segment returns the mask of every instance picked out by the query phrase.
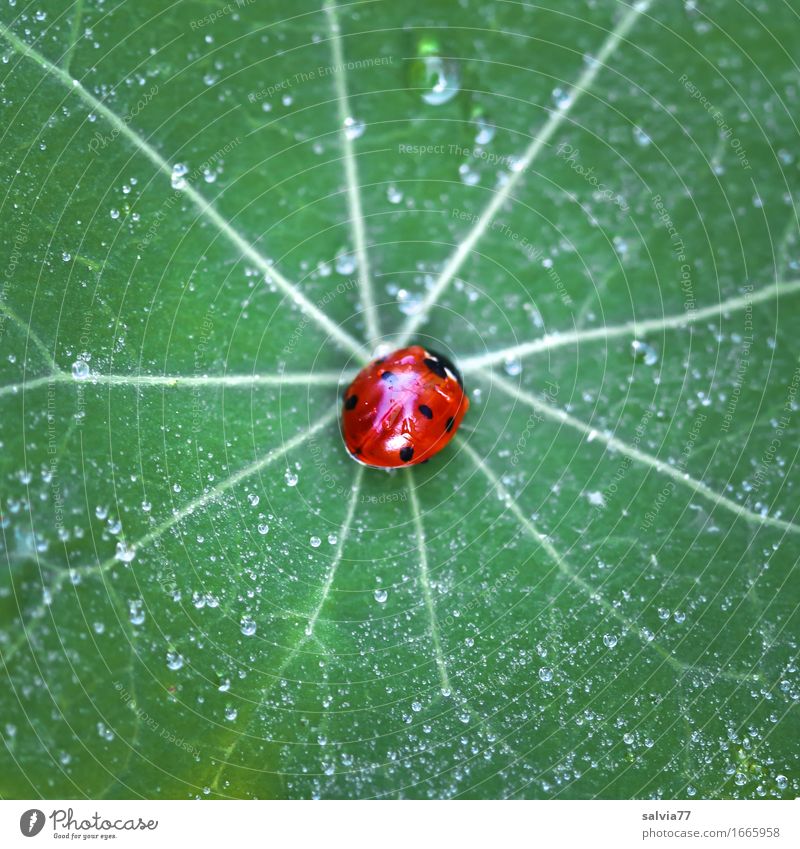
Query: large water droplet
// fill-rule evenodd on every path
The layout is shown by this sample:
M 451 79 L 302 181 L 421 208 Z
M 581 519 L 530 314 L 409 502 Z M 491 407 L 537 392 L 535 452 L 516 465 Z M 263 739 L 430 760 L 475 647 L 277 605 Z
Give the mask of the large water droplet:
M 460 89 L 460 68 L 456 60 L 439 55 L 439 46 L 435 39 L 426 38 L 421 41 L 418 47 L 418 58 L 411 63 L 410 83 L 412 88 L 420 90 L 423 100 L 427 103 L 433 105 L 440 105 L 448 102 L 453 99 Z
M 538 675 L 541 681 L 546 682 L 552 681 L 553 676 L 553 672 L 551 668 L 547 667 L 543 667 L 539 669 Z
M 116 546 L 116 552 L 115 557 L 119 562 L 128 563 L 132 562 L 136 554 L 135 548 L 132 546 L 128 546 L 125 541 L 119 541 Z
M 251 636 L 255 634 L 257 629 L 256 622 L 249 616 L 243 616 L 240 621 L 240 629 L 242 634 L 246 636 Z
M 385 603 L 388 598 L 388 592 L 384 589 L 376 589 L 374 592 L 374 599 L 379 603 Z
M 75 380 L 83 380 L 89 377 L 90 373 L 90 369 L 88 363 L 83 359 L 77 359 L 72 365 L 72 375 Z

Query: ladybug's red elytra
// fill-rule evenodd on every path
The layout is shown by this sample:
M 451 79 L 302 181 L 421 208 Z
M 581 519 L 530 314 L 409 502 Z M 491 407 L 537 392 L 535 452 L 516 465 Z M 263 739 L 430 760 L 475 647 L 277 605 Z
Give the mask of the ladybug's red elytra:
M 342 417 L 342 431 L 345 444 L 352 457 L 362 464 L 373 467 L 392 468 L 422 463 L 444 448 L 453 437 L 469 407 L 469 400 L 463 389 L 461 375 L 451 360 L 440 354 L 416 345 L 398 350 L 369 364 L 361 370 L 344 394 Z

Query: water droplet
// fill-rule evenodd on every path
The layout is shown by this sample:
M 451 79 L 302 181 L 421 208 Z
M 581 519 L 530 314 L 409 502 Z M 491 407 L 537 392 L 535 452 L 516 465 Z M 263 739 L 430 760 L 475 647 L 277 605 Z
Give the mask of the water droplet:
M 110 217 L 115 220 L 119 219 L 120 215 L 119 209 L 113 208 L 110 211 Z
M 182 163 L 176 163 L 173 167 L 171 173 L 171 185 L 174 190 L 184 190 L 187 186 L 187 182 L 185 178 L 189 171 L 188 166 Z
M 364 134 L 366 126 L 363 121 L 361 121 L 351 116 L 345 117 L 344 126 L 345 134 L 349 140 L 354 140 L 359 138 Z
M 404 196 L 402 191 L 394 185 L 389 185 L 386 192 L 388 201 L 393 204 L 398 204 L 402 201 Z
M 291 470 L 287 468 L 284 476 L 286 484 L 290 487 L 294 487 L 298 484 L 299 479 L 298 475 Z
M 238 716 L 238 712 L 236 708 L 230 706 L 226 707 L 224 712 L 226 720 L 230 721 L 234 721 Z
M 655 365 L 658 361 L 658 355 L 655 348 L 646 342 L 639 340 L 634 340 L 631 344 L 631 352 L 635 360 L 649 366 Z
M 634 735 L 628 732 L 623 735 L 623 742 L 627 745 L 632 745 L 634 742 Z
M 240 621 L 240 629 L 242 634 L 246 636 L 251 636 L 255 634 L 257 629 L 256 622 L 249 616 L 243 616 Z
M 478 131 L 475 138 L 475 142 L 477 145 L 484 146 L 492 141 L 496 133 L 496 129 L 494 125 L 487 123 L 483 117 L 478 117 L 475 122 L 478 128 Z
M 167 665 L 169 669 L 175 671 L 181 669 L 184 664 L 184 658 L 179 653 L 171 651 L 167 653 Z
M 135 557 L 136 552 L 134 546 L 128 546 L 125 541 L 120 540 L 117 544 L 115 558 L 119 561 L 126 563 L 132 562 Z
M 75 380 L 83 380 L 89 377 L 90 373 L 90 369 L 88 363 L 83 359 L 77 359 L 72 365 L 72 375 Z
M 634 139 L 639 146 L 645 147 L 651 144 L 652 140 L 650 136 L 639 126 L 634 126 L 633 131 Z
M 523 368 L 521 359 L 517 357 L 511 357 L 505 359 L 503 366 L 504 371 L 510 376 L 517 376 L 521 373 Z
M 439 48 L 434 39 L 425 39 L 420 44 L 418 49 L 419 57 L 411 64 L 411 86 L 421 91 L 422 100 L 431 105 L 442 105 L 453 99 L 460 90 L 460 68 L 456 60 L 438 55 Z
M 405 315 L 410 316 L 415 315 L 419 310 L 423 300 L 416 294 L 412 293 L 402 287 L 397 291 L 396 295 L 399 311 Z
M 317 536 L 312 536 L 309 541 L 312 548 L 318 548 L 321 544 L 321 538 Z
M 572 104 L 572 97 L 570 93 L 557 86 L 552 93 L 552 99 L 558 109 L 563 110 L 567 109 Z
M 673 615 L 674 620 L 677 624 L 681 624 L 686 620 L 686 615 L 684 612 L 676 610 Z
M 591 505 L 597 507 L 605 507 L 606 503 L 605 498 L 602 492 L 598 491 L 587 492 L 586 495 L 588 500 Z
M 254 507 L 258 506 L 260 499 L 258 495 L 254 493 L 249 493 L 247 497 L 250 505 Z
M 553 676 L 553 672 L 551 668 L 547 667 L 543 667 L 539 669 L 538 674 L 539 677 L 542 682 L 548 682 L 552 681 Z
M 414 712 L 420 712 L 422 709 L 422 705 L 419 701 L 416 701 L 412 702 L 411 707 Z
M 338 541 L 338 535 L 334 532 L 328 534 L 327 539 L 329 544 L 332 545 L 336 545 Z
M 617 645 L 618 639 L 616 635 L 610 634 L 604 634 L 603 639 L 603 643 L 607 648 L 612 649 Z
M 337 255 L 335 263 L 335 266 L 337 273 L 346 276 L 353 274 L 357 266 L 355 256 L 345 251 L 340 251 Z
M 145 620 L 145 614 L 142 600 L 134 600 L 129 602 L 129 619 L 132 624 L 137 625 L 143 624 Z
M 480 174 L 475 170 L 471 168 L 470 164 L 465 162 L 460 165 L 458 171 L 461 182 L 469 186 L 477 185 L 480 180 Z
M 388 598 L 388 592 L 384 589 L 376 589 L 374 592 L 374 599 L 379 603 L 385 603 Z
M 775 776 L 775 782 L 777 787 L 782 790 L 786 789 L 788 786 L 788 778 L 784 775 L 780 774 Z
M 259 523 L 257 527 L 258 533 L 261 535 L 267 535 L 269 531 L 269 525 L 266 523 Z

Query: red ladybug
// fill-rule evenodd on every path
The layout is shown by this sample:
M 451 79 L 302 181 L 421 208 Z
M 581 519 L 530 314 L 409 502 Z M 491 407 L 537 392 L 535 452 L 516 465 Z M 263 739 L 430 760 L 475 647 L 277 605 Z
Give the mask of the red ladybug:
M 448 358 L 419 346 L 410 346 L 396 351 L 367 365 L 356 377 L 344 394 L 342 429 L 345 444 L 352 457 L 364 465 L 386 468 L 422 463 L 445 447 L 457 430 L 469 406 L 459 371 Z

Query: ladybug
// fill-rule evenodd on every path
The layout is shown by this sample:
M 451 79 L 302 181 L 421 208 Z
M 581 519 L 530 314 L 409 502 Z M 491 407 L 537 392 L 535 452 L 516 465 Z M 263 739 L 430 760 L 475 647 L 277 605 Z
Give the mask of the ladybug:
M 453 437 L 469 407 L 469 400 L 464 391 L 460 372 L 447 357 L 416 345 L 400 349 L 372 362 L 362 369 L 344 393 L 342 417 L 342 432 L 345 444 L 352 457 L 362 464 L 373 467 L 392 468 L 422 463 L 444 448 Z

